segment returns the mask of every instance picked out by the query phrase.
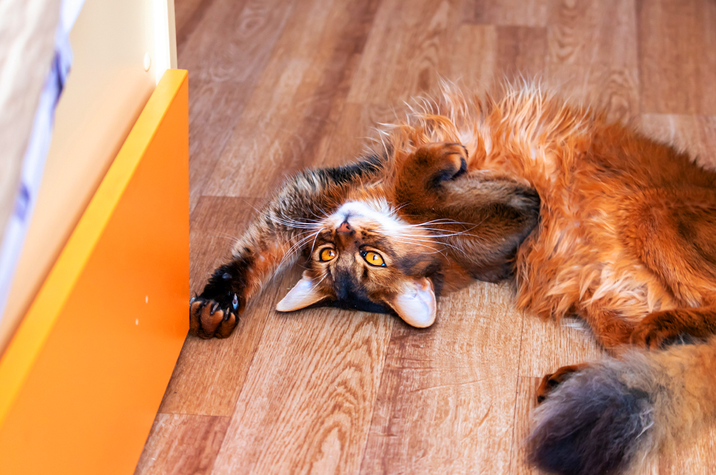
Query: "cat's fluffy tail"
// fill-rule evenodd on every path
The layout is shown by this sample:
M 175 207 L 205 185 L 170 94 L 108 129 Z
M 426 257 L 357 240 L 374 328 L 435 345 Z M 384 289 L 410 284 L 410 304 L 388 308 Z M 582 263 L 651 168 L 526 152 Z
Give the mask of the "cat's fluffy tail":
M 691 436 L 704 425 L 714 420 L 716 413 L 716 337 L 705 343 L 676 345 L 664 351 L 632 351 L 617 360 L 611 359 L 597 363 L 574 375 L 558 387 L 537 410 L 535 427 L 528 441 L 530 462 L 550 473 L 588 475 L 626 473 L 638 469 L 648 457 L 675 442 Z

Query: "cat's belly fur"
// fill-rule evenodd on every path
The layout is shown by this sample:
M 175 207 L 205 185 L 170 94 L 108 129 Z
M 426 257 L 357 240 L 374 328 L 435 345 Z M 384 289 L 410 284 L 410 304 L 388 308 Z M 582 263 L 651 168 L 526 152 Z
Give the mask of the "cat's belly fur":
M 638 322 L 651 312 L 676 308 L 678 304 L 669 290 L 641 261 L 621 238 L 620 231 L 625 224 L 625 211 L 615 209 L 616 198 L 581 202 L 579 209 L 558 205 L 546 197 L 548 212 L 542 212 L 540 227 L 521 248 L 517 256 L 516 269 L 518 288 L 518 306 L 545 318 L 579 315 L 591 308 L 603 312 L 609 312 L 631 323 Z
M 488 154 L 469 163 L 469 169 L 486 170 L 524 180 L 536 188 L 542 201 L 541 223 L 520 248 L 516 257 L 517 307 L 545 318 L 557 318 L 606 312 L 633 325 L 652 312 L 697 304 L 676 299 L 666 284 L 639 259 L 638 254 L 622 236 L 622 230 L 629 225 L 629 210 L 627 205 L 636 189 L 635 178 L 627 174 L 610 175 L 604 182 L 597 175 L 603 172 L 603 162 L 587 153 L 569 161 L 564 157 L 569 154 L 561 147 L 535 152 L 536 146 L 513 147 L 531 152 L 515 156 L 511 153 Z

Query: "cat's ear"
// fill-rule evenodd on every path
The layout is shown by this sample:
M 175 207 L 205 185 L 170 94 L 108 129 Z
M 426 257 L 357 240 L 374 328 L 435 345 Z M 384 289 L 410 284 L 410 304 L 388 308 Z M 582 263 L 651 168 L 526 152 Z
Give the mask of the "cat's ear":
M 289 312 L 305 308 L 327 297 L 317 289 L 316 283 L 305 270 L 302 278 L 276 306 L 276 310 L 280 312 Z
M 387 302 L 404 321 L 411 326 L 419 328 L 425 328 L 430 326 L 434 323 L 436 316 L 436 299 L 432 283 L 429 278 L 421 278 L 404 284 L 402 292 L 391 298 Z

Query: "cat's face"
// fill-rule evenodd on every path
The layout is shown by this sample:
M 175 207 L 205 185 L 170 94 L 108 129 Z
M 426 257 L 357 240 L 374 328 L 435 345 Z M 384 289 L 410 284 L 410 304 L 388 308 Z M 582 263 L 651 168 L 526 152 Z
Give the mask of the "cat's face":
M 379 200 L 349 201 L 319 223 L 314 241 L 309 249 L 309 266 L 301 280 L 276 307 L 280 311 L 291 311 L 300 309 L 324 300 L 330 301 L 341 307 L 372 311 L 384 311 L 389 307 L 409 324 L 418 327 L 427 327 L 433 323 L 436 313 L 436 302 L 433 278 L 439 271 L 442 263 L 438 245 L 421 226 L 408 224 L 384 202 Z

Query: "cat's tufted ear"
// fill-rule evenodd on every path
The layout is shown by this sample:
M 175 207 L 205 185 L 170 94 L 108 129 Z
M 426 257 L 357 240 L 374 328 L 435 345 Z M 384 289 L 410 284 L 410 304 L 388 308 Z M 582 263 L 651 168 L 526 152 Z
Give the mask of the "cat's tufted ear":
M 276 310 L 280 312 L 289 312 L 305 308 L 327 297 L 319 291 L 315 282 L 305 270 L 302 278 L 276 306 Z
M 404 284 L 402 292 L 387 301 L 387 302 L 404 321 L 411 326 L 419 328 L 425 328 L 430 326 L 434 323 L 436 316 L 436 298 L 432 283 L 429 278 L 421 278 Z

